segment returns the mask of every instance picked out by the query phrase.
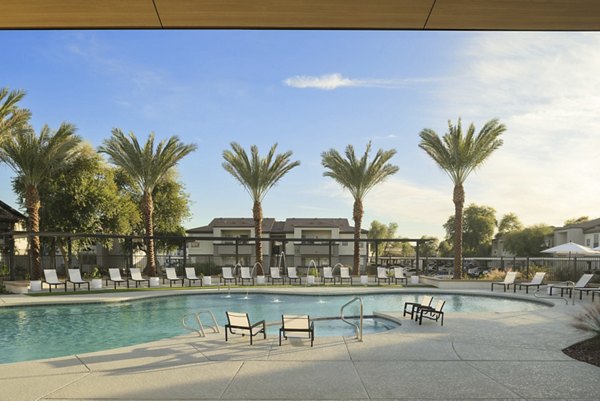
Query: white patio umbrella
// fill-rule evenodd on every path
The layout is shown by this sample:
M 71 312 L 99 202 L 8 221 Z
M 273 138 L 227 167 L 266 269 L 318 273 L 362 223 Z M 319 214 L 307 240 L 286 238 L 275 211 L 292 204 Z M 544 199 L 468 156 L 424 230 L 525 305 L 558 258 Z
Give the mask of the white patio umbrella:
M 569 269 L 571 257 L 584 256 L 600 256 L 600 251 L 594 250 L 588 247 L 571 242 L 569 242 L 541 251 L 543 253 L 548 253 L 553 254 L 558 256 L 562 255 L 564 256 L 568 256 L 567 269 Z
M 541 251 L 543 253 L 550 253 L 556 255 L 567 255 L 568 257 L 575 256 L 591 256 L 600 255 L 600 251 L 594 250 L 588 247 L 571 242 L 563 244 Z

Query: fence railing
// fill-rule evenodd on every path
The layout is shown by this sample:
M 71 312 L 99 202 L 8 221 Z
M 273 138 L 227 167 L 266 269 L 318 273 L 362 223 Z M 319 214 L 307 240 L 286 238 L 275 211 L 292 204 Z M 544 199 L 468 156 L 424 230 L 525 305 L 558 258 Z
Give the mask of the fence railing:
M 564 281 L 568 280 L 575 281 L 584 273 L 594 273 L 600 275 L 600 257 L 518 257 L 514 256 L 508 257 L 483 257 L 463 257 L 463 270 L 466 275 L 472 278 L 485 278 L 487 272 L 495 270 L 506 271 L 510 270 L 520 272 L 527 276 L 531 276 L 538 271 L 547 271 L 547 280 L 556 281 Z M 419 274 L 432 275 L 448 275 L 453 273 L 454 259 L 450 257 L 424 257 L 419 260 L 418 267 L 414 257 L 379 257 L 378 265 L 392 265 L 403 266 Z M 471 269 L 472 273 L 468 274 Z
M 63 275 L 68 267 L 79 267 L 84 274 L 97 267 L 104 271 L 111 267 L 125 269 L 146 266 L 146 255 L 144 251 L 144 237 L 90 234 L 41 233 L 42 251 L 41 263 L 43 268 L 51 268 Z M 180 275 L 185 267 L 195 267 L 197 274 L 216 275 L 221 272 L 221 267 L 238 265 L 252 266 L 256 263 L 255 244 L 256 238 L 206 237 L 195 236 L 179 237 L 173 236 L 157 238 L 157 264 L 160 272 L 166 267 L 175 267 Z M 284 267 L 291 266 L 300 267 L 300 274 L 313 260 L 317 266 L 333 266 L 338 263 L 353 266 L 354 241 L 349 238 L 319 238 L 317 246 L 314 238 L 260 238 L 263 245 L 263 266 L 265 271 L 274 266 Z M 561 281 L 578 279 L 584 272 L 600 273 L 600 257 L 484 257 L 467 257 L 463 259 L 464 271 L 474 270 L 470 277 L 476 278 L 481 273 L 494 269 L 519 271 L 530 276 L 536 271 L 542 270 L 547 271 L 549 280 Z M 403 266 L 414 274 L 437 275 L 448 275 L 453 273 L 453 258 L 419 256 L 418 252 L 411 256 L 378 256 L 376 244 L 393 240 L 360 239 L 360 272 L 374 274 L 375 266 Z M 30 276 L 32 263 L 27 247 L 27 238 L 32 234 L 26 233 L 1 233 L 2 243 L 0 254 L 0 276 L 9 274 L 12 279 L 25 279 Z M 423 240 L 402 239 L 398 241 L 422 244 Z M 284 252 L 286 257 L 279 257 Z

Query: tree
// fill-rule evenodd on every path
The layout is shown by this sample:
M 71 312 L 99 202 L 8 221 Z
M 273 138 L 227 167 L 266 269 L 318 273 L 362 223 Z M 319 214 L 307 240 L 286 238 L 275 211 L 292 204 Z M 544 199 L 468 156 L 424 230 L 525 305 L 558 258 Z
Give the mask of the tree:
M 371 141 L 366 146 L 365 152 L 361 158 L 357 158 L 353 146 L 348 145 L 345 150 L 345 158 L 334 148 L 322 153 L 322 165 L 326 170 L 323 175 L 331 178 L 349 191 L 354 199 L 353 214 L 354 226 L 354 274 L 359 275 L 360 252 L 359 245 L 362 218 L 364 213 L 363 202 L 366 195 L 373 187 L 382 182 L 388 177 L 396 173 L 400 168 L 387 162 L 396 154 L 396 150 L 378 150 L 373 159 L 369 162 L 369 155 L 371 148 Z
M 39 188 L 42 183 L 53 178 L 58 173 L 69 165 L 77 153 L 81 140 L 75 133 L 75 127 L 67 123 L 62 123 L 58 130 L 54 133 L 46 124 L 41 130 L 38 137 L 30 126 L 17 127 L 12 129 L 12 135 L 4 140 L 0 148 L 0 160 L 10 166 L 17 175 L 14 180 L 22 183 L 28 219 L 28 230 L 33 234 L 30 238 L 30 249 L 32 264 L 32 270 L 31 279 L 36 280 L 41 278 L 40 240 L 38 235 L 40 228 L 40 212 L 41 203 Z
M 185 229 L 182 225 L 184 221 L 190 217 L 189 202 L 189 194 L 185 192 L 185 187 L 179 180 L 174 167 L 157 185 L 152 193 L 154 206 L 153 223 L 155 236 L 185 236 Z M 143 232 L 144 228 L 142 203 L 142 194 L 133 186 L 133 182 L 122 169 L 118 169 L 116 175 L 116 181 L 122 195 L 134 204 L 135 213 L 139 217 L 127 233 L 136 235 Z M 163 252 L 170 250 L 181 245 L 181 243 L 163 239 L 155 239 L 155 248 Z M 136 249 L 140 249 L 147 253 L 147 249 L 142 244 Z
M 509 232 L 522 230 L 523 226 L 516 214 L 512 213 L 506 213 L 500 220 L 498 224 L 498 235 L 503 235 Z
M 479 256 L 489 254 L 494 232 L 497 222 L 495 216 L 495 210 L 488 206 L 479 206 L 471 203 L 464 211 L 462 226 L 463 246 L 463 253 L 467 256 Z M 450 216 L 444 225 L 447 235 L 448 241 L 453 241 L 455 236 L 455 225 L 454 216 Z
M 444 240 L 439 243 L 437 250 L 439 256 L 442 257 L 450 257 L 453 253 L 452 246 L 449 241 Z
M 576 224 L 578 224 L 589 221 L 589 216 L 580 216 L 582 217 L 568 219 L 564 222 L 564 226 Z
M 420 238 L 423 239 L 431 240 L 420 244 L 419 249 L 420 257 L 435 257 L 437 253 L 439 246 L 439 241 L 436 237 L 428 236 L 425 235 Z
M 504 235 L 504 248 L 515 255 L 522 256 L 536 256 L 540 255 L 541 251 L 547 248 L 545 238 L 553 234 L 553 228 L 543 224 L 538 225 L 533 225 L 522 230 L 509 232 Z
M 398 227 L 397 223 L 392 222 L 386 225 L 376 220 L 372 221 L 369 229 L 368 238 L 371 239 L 385 239 L 396 238 L 396 231 Z M 388 256 L 388 251 L 396 246 L 399 243 L 395 242 L 379 242 L 377 245 L 377 254 L 380 256 Z M 373 246 L 373 253 L 375 253 L 375 246 Z
M 154 208 L 153 191 L 163 178 L 181 160 L 187 155 L 196 150 L 196 145 L 181 143 L 177 136 L 173 136 L 166 140 L 160 141 L 155 150 L 154 141 L 154 133 L 151 133 L 145 145 L 141 147 L 133 131 L 127 137 L 120 129 L 116 128 L 112 130 L 112 137 L 104 141 L 104 145 L 100 147 L 99 151 L 107 154 L 111 162 L 122 169 L 132 179 L 134 188 L 142 195 L 142 208 L 144 217 L 147 255 L 147 275 L 156 276 L 156 261 L 154 245 Z
M 21 101 L 25 94 L 23 91 L 11 91 L 7 88 L 0 88 L 0 142 L 9 136 L 11 131 L 19 127 L 26 125 L 31 117 L 31 113 L 26 109 L 18 108 L 18 102 Z
M 253 201 L 253 218 L 255 226 L 255 237 L 259 239 L 262 235 L 262 221 L 263 217 L 262 206 L 262 202 L 265 196 L 272 187 L 284 176 L 291 170 L 300 165 L 299 161 L 290 161 L 293 151 L 288 151 L 280 154 L 276 154 L 278 144 L 276 143 L 272 146 L 265 157 L 260 157 L 257 145 L 252 145 L 250 151 L 250 158 L 240 144 L 233 142 L 231 144 L 231 150 L 224 150 L 223 155 L 224 161 L 222 165 L 224 169 L 228 172 L 241 184 L 251 197 Z M 257 262 L 263 265 L 262 242 L 257 239 L 255 249 Z
M 454 250 L 454 279 L 462 278 L 462 219 L 465 194 L 463 185 L 470 173 L 482 165 L 491 154 L 502 145 L 503 141 L 499 138 L 507 129 L 495 119 L 488 121 L 476 136 L 475 127 L 472 123 L 464 136 L 462 132 L 461 121 L 460 117 L 456 126 L 449 121 L 449 131 L 441 139 L 432 129 L 423 129 L 420 134 L 421 141 L 419 145 L 438 165 L 441 169 L 445 171 L 451 179 L 454 185 L 453 200 L 455 207 L 455 233 L 453 246 Z
M 131 200 L 120 195 L 114 179 L 114 171 L 106 165 L 101 158 L 89 144 L 83 143 L 70 163 L 50 180 L 46 180 L 40 184 L 38 190 L 44 205 L 40 212 L 40 229 L 45 232 L 82 233 L 130 233 L 132 224 L 137 220 L 141 220 Z M 93 238 L 81 238 L 70 241 L 72 248 L 77 254 L 77 250 L 92 244 Z M 66 238 L 56 238 L 66 264 L 66 250 L 67 242 Z M 25 194 L 24 183 L 19 179 L 14 182 L 15 191 L 20 194 Z M 110 241 L 99 239 L 98 241 L 108 245 Z

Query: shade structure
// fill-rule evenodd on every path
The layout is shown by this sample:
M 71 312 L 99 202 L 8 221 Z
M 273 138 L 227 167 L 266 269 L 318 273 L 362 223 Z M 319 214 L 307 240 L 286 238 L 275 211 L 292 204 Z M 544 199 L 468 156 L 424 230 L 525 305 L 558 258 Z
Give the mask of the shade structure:
M 571 242 L 563 244 L 541 251 L 543 253 L 548 253 L 556 255 L 577 256 L 600 256 L 600 251 L 594 250 L 588 247 Z

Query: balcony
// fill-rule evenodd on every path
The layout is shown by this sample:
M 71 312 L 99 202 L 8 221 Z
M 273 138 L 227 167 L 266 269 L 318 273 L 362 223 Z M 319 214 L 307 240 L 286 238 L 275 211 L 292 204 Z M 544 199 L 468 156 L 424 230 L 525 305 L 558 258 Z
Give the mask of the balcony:
M 310 244 L 295 244 L 294 249 L 294 255 L 299 256 L 323 255 L 328 256 L 330 247 L 328 243 L 312 243 Z M 331 244 L 331 256 L 339 256 L 339 244 Z
M 213 243 L 214 253 L 215 256 L 222 255 L 236 255 L 236 247 L 235 243 Z M 239 244 L 237 248 L 238 248 L 238 255 L 252 255 L 255 249 L 254 245 L 244 244 Z

